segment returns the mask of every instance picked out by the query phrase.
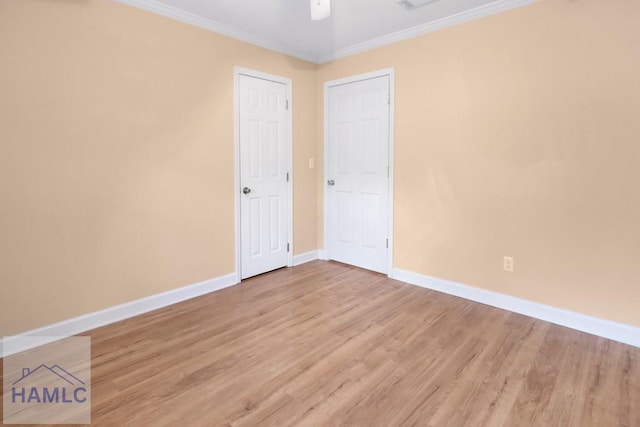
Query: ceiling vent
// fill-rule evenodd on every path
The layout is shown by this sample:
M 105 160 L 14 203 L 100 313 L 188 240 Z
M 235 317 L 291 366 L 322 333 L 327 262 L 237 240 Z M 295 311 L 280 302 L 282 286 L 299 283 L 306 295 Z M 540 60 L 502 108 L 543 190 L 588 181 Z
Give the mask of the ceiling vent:
M 402 6 L 406 9 L 408 10 L 412 10 L 438 1 L 439 0 L 396 0 L 397 3 Z

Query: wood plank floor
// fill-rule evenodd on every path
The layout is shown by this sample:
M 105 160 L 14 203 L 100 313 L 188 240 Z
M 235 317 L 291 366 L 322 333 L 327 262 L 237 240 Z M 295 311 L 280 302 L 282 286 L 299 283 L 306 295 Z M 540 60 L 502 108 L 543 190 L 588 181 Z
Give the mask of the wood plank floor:
M 247 280 L 240 285 L 90 332 L 94 367 L 92 374 L 93 424 L 100 426 L 629 426 L 640 426 L 640 349 L 504 311 L 398 282 L 374 273 L 336 263 L 317 261 L 293 268 L 285 269 Z

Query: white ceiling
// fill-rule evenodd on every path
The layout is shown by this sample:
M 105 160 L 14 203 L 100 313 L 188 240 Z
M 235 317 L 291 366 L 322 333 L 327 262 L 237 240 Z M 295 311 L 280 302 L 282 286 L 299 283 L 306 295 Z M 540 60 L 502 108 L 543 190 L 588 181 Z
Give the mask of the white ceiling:
M 320 63 L 477 18 L 530 3 L 535 0 L 440 0 L 409 11 L 397 4 L 396 0 L 331 0 L 331 18 L 321 21 L 311 21 L 309 0 L 116 0 L 138 7 L 284 53 L 314 62 Z

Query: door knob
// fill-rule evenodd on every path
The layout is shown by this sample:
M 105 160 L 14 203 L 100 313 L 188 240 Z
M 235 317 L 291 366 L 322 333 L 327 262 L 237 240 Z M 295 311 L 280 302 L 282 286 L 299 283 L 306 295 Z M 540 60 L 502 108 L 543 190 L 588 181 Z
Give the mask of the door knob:
M 327 183 L 330 186 L 334 186 L 335 184 L 334 180 L 328 180 Z
M 251 189 L 247 187 L 244 187 L 242 190 L 243 193 L 245 194 L 249 194 L 251 191 Z

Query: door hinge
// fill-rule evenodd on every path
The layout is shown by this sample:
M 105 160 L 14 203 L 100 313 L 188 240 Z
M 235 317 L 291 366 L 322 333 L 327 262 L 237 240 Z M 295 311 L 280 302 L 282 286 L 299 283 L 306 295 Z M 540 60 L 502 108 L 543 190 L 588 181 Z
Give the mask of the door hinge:
M 291 251 L 290 250 L 290 243 L 287 243 L 287 252 Z
M 388 250 L 389 246 L 389 239 L 386 239 L 386 247 Z
M 390 166 L 388 166 L 387 169 L 387 175 L 389 179 L 390 177 Z
M 289 182 L 290 176 L 288 171 L 286 174 L 286 181 Z
M 287 98 L 286 103 L 286 109 L 289 110 L 289 101 Z
M 391 101 L 391 96 L 389 93 L 388 98 L 388 105 L 390 105 Z

